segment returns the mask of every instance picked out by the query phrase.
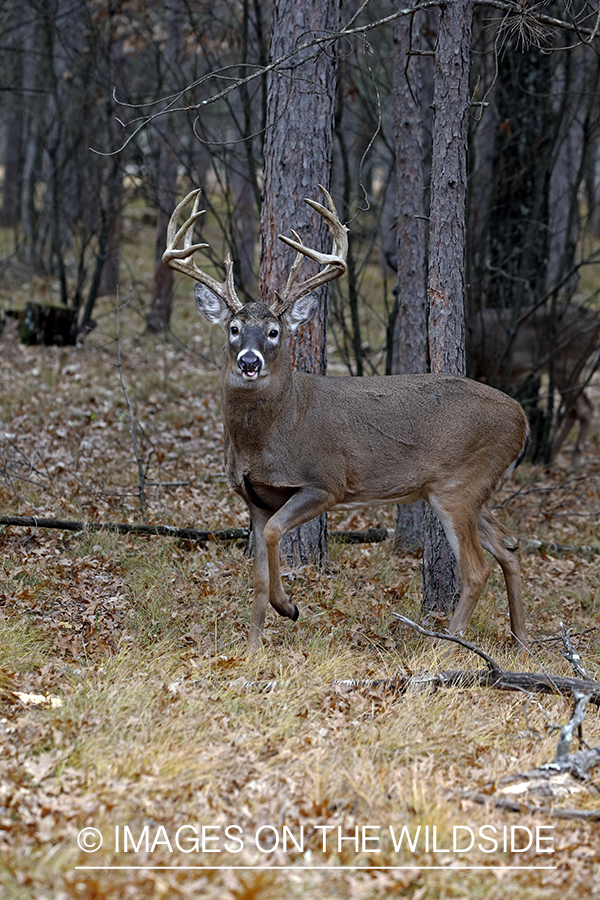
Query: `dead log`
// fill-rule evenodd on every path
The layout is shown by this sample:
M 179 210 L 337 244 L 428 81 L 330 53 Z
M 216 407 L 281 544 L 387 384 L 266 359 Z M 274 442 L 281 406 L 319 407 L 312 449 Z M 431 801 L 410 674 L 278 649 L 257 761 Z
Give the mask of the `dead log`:
M 393 612 L 394 617 L 422 635 L 437 640 L 441 640 L 459 644 L 484 659 L 488 669 L 480 671 L 444 671 L 431 676 L 431 682 L 433 686 L 488 687 L 504 690 L 514 690 L 524 692 L 556 693 L 577 700 L 583 695 L 589 695 L 589 701 L 600 707 L 600 683 L 592 679 L 551 675 L 535 672 L 516 672 L 502 669 L 495 660 L 481 649 L 458 636 L 439 632 L 431 632 L 404 616 Z
M 122 534 L 149 535 L 167 536 L 187 540 L 205 542 L 211 539 L 227 541 L 241 541 L 247 539 L 247 529 L 241 528 L 234 528 L 219 530 L 201 530 L 161 525 L 117 523 L 88 523 L 50 518 L 40 518 L 33 516 L 0 516 L 0 525 L 55 529 L 76 532 L 114 532 Z
M 0 526 L 10 526 L 55 529 L 76 532 L 96 532 L 105 531 L 123 534 L 169 536 L 185 540 L 205 542 L 211 539 L 227 542 L 245 542 L 248 538 L 248 528 L 233 528 L 217 530 L 202 530 L 161 525 L 118 523 L 88 523 L 62 519 L 31 516 L 0 516 Z M 394 532 L 387 529 L 373 529 L 361 531 L 329 531 L 330 536 L 345 543 L 373 543 L 385 540 Z

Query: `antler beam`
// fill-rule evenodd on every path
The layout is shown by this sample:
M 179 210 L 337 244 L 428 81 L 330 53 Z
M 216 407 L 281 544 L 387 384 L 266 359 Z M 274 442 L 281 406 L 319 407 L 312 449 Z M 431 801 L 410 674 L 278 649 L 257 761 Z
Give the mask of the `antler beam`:
M 211 276 L 199 269 L 192 257 L 197 250 L 208 248 L 209 244 L 203 243 L 192 244 L 195 221 L 205 214 L 206 210 L 199 210 L 200 188 L 190 192 L 175 208 L 169 222 L 167 232 L 167 246 L 162 258 L 163 264 L 172 269 L 187 275 L 207 287 L 220 297 L 232 312 L 237 312 L 243 308 L 243 304 L 239 299 L 236 292 L 233 279 L 233 263 L 229 253 L 224 262 L 226 273 L 226 279 L 224 283 L 219 282 Z M 195 198 L 191 215 L 179 229 L 178 221 L 181 214 L 192 198 Z M 177 245 L 183 237 L 183 248 L 177 250 Z
M 304 245 L 298 234 L 292 230 L 295 240 L 279 234 L 281 240 L 297 251 L 297 255 L 290 271 L 287 283 L 282 295 L 276 293 L 277 301 L 270 306 L 271 311 L 278 316 L 303 295 L 325 283 L 339 277 L 345 273 L 348 248 L 347 227 L 340 222 L 334 203 L 329 193 L 323 186 L 319 185 L 327 204 L 327 208 L 319 203 L 310 199 L 304 201 L 321 215 L 327 224 L 333 239 L 333 248 L 330 254 L 322 253 Z M 325 267 L 315 275 L 300 283 L 296 283 L 299 269 L 304 257 L 309 257 Z

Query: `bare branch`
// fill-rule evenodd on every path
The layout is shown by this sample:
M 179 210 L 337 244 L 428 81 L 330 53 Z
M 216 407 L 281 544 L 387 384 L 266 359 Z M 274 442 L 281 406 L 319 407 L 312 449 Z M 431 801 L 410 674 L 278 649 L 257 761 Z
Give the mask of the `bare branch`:
M 560 625 L 561 629 L 561 636 L 564 648 L 563 655 L 571 665 L 577 676 L 584 678 L 588 678 L 589 676 L 583 664 L 580 656 L 573 644 L 565 626 L 561 621 Z
M 223 67 L 193 82 L 176 94 L 165 97 L 148 104 L 130 104 L 118 100 L 113 92 L 114 100 L 122 105 L 132 109 L 141 109 L 159 104 L 166 104 L 162 109 L 134 119 L 124 127 L 136 126 L 134 130 L 115 151 L 100 151 L 94 148 L 89 148 L 98 155 L 109 156 L 122 152 L 127 146 L 143 129 L 146 125 L 167 114 L 179 112 L 199 111 L 223 99 L 233 92 L 274 70 L 281 69 L 284 64 L 314 48 L 314 57 L 326 51 L 341 38 L 355 36 L 363 36 L 370 31 L 406 15 L 411 15 L 420 10 L 434 8 L 440 5 L 441 0 L 423 0 L 425 1 L 398 11 L 393 14 L 366 25 L 353 28 L 346 26 L 337 32 L 326 35 L 316 35 L 300 44 L 268 65 L 258 68 L 245 78 L 233 80 L 230 85 L 198 103 L 179 106 L 175 106 L 188 92 L 232 69 L 239 71 L 240 65 Z M 303 56 L 298 65 L 304 65 L 311 57 Z M 349 24 L 356 20 L 355 13 Z
M 145 495 L 145 474 L 143 462 L 137 447 L 135 417 L 123 375 L 120 348 L 119 319 L 119 312 L 127 306 L 131 300 L 131 295 L 130 299 L 120 306 L 118 304 L 118 298 L 115 311 L 116 325 L 116 338 L 117 366 L 121 385 L 125 398 L 129 412 L 130 426 L 130 431 L 134 455 L 137 463 L 139 476 L 138 489 L 139 502 L 143 520 L 147 522 L 147 507 Z
M 583 28 L 575 21 L 571 22 L 545 15 L 538 10 L 538 3 L 528 7 L 516 0 L 474 0 L 474 5 L 477 6 L 497 9 L 501 11 L 528 19 L 542 25 L 574 33 L 589 42 L 596 38 L 598 31 L 598 24 L 596 23 L 593 29 Z
M 497 673 L 502 671 L 501 668 L 492 657 L 479 648 L 463 639 L 462 637 L 446 633 L 432 632 L 425 629 L 421 626 L 408 618 L 398 613 L 394 612 L 391 614 L 397 619 L 410 627 L 418 633 L 424 636 L 439 640 L 443 640 L 459 644 L 482 658 L 487 664 L 491 672 Z
M 569 761 L 569 751 L 575 729 L 580 729 L 585 713 L 585 709 L 591 698 L 591 694 L 580 694 L 575 696 L 575 706 L 571 718 L 567 724 L 560 729 L 560 734 L 553 766 L 557 764 L 561 765 Z

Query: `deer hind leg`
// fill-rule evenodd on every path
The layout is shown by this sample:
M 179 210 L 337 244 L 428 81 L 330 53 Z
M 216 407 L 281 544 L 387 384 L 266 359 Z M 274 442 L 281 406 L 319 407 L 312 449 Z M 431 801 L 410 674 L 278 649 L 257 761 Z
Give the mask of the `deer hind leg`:
M 490 572 L 490 568 L 483 553 L 477 530 L 477 512 L 467 509 L 463 503 L 430 496 L 429 500 L 440 520 L 459 565 L 460 573 L 461 591 L 458 603 L 448 627 L 450 633 L 461 634 L 467 629 Z
M 485 505 L 480 512 L 478 521 L 479 537 L 482 545 L 494 556 L 501 566 L 506 583 L 510 616 L 511 631 L 514 639 L 518 644 L 525 645 L 527 640 L 524 611 L 522 599 L 522 583 L 519 548 L 516 536 L 502 525 Z
M 580 423 L 580 430 L 573 453 L 572 462 L 574 467 L 578 467 L 581 460 L 581 455 L 591 429 L 594 406 L 585 390 L 577 397 L 576 407 L 577 417 Z
M 572 464 L 575 469 L 580 465 L 582 452 L 590 432 L 594 407 L 586 391 L 584 389 L 577 397 L 575 402 L 566 412 L 561 429 L 555 440 L 552 456 L 556 456 L 574 424 L 579 422 L 579 432 L 574 445 L 572 457 Z

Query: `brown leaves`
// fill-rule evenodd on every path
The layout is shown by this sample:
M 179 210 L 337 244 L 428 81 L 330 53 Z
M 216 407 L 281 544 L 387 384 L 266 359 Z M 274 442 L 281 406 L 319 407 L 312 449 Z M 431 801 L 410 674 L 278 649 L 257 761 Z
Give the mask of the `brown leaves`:
M 425 674 L 438 664 L 425 646 L 389 618 L 392 608 L 419 618 L 419 561 L 395 556 L 390 545 L 332 547 L 326 572 L 307 566 L 284 580 L 301 612 L 295 625 L 268 612 L 265 653 L 251 660 L 244 654 L 251 600 L 251 564 L 237 548 L 111 534 L 77 535 L 8 528 L 0 532 L 0 841 L 5 867 L 0 873 L 16 896 L 125 900 L 141 897 L 224 898 L 331 896 L 346 898 L 490 895 L 491 900 L 506 896 L 507 885 L 485 872 L 340 871 L 339 864 L 449 865 L 439 854 L 354 853 L 353 847 L 323 855 L 313 825 L 341 826 L 348 835 L 356 825 L 436 826 L 446 839 L 454 824 L 487 824 L 490 811 L 456 796 L 465 782 L 490 798 L 506 773 L 525 772 L 553 758 L 557 736 L 547 726 L 563 723 L 569 707 L 562 699 L 466 691 L 414 692 L 400 697 L 382 688 L 333 686 L 338 678 L 390 679 L 401 673 Z M 81 520 L 138 520 L 137 474 L 111 345 L 98 330 L 86 348 L 24 348 L 3 339 L 6 364 L 0 367 L 0 502 L 5 513 L 51 515 Z M 151 521 L 170 524 L 220 528 L 248 524 L 245 508 L 230 492 L 223 475 L 222 438 L 215 371 L 200 372 L 198 360 L 169 344 L 123 338 L 124 372 L 140 426 Z M 541 641 L 531 649 L 540 668 L 564 674 L 566 666 L 554 637 L 563 618 L 592 673 L 600 667 L 596 637 L 600 558 L 552 554 L 523 556 L 528 624 Z M 503 511 L 519 534 L 563 543 L 596 545 L 600 478 L 593 458 L 596 444 L 581 473 L 519 469 L 520 487 Z M 311 856 L 252 850 L 239 855 L 116 853 L 109 842 L 116 825 L 167 829 L 170 836 L 189 822 L 197 827 L 235 824 L 252 834 L 263 824 L 306 829 Z M 556 831 L 556 872 L 506 874 L 514 900 L 553 891 L 560 877 L 585 897 L 596 883 L 600 839 L 593 829 L 560 822 Z M 293 864 L 295 872 L 178 871 L 84 872 L 74 867 L 94 860 L 102 864 Z M 497 638 L 505 597 L 495 570 L 470 636 L 514 668 Z M 391 509 L 330 515 L 330 528 L 394 527 Z M 97 855 L 80 852 L 76 838 L 80 829 L 92 826 L 103 831 L 107 844 Z M 589 715 L 583 733 L 589 744 L 600 744 L 598 717 Z M 493 824 L 502 827 L 516 823 L 514 812 L 494 811 Z M 299 871 L 308 862 L 331 864 L 335 871 Z M 480 862 L 511 863 L 508 857 L 495 855 Z M 44 697 L 40 706 L 22 699 Z M 512 482 L 499 499 L 517 490 Z

